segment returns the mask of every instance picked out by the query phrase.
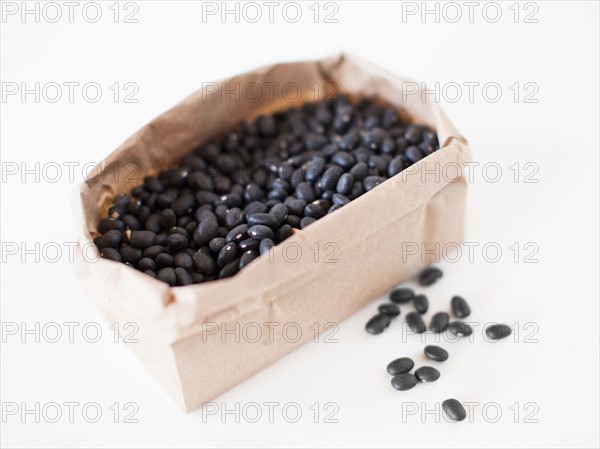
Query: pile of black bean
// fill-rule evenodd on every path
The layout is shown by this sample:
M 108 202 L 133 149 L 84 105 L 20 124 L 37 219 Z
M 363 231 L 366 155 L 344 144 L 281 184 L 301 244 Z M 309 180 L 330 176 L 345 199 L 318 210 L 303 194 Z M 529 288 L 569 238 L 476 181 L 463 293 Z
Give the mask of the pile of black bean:
M 156 176 L 149 176 L 128 195 L 116 197 L 105 218 L 98 225 L 99 236 L 94 239 L 102 257 L 127 264 L 171 285 L 186 285 L 230 277 L 276 245 L 291 236 L 295 229 L 301 229 L 342 207 L 438 149 L 439 145 L 436 133 L 428 128 L 403 121 L 394 107 L 367 100 L 355 104 L 343 95 L 329 101 L 308 104 L 269 116 L 261 116 L 253 121 L 245 121 L 233 130 L 204 144 L 173 167 L 162 171 Z
M 399 316 L 401 312 L 399 305 L 412 303 L 414 310 L 407 314 L 405 320 L 408 327 L 414 332 L 420 334 L 427 331 L 427 327 L 422 317 L 429 309 L 429 302 L 427 297 L 422 294 L 417 295 L 411 288 L 399 288 L 392 291 L 389 296 L 391 303 L 382 304 L 378 308 L 378 313 L 367 322 L 366 329 L 370 334 L 377 335 L 383 333 L 390 325 L 393 319 Z M 408 357 L 401 357 L 390 362 L 387 367 L 387 372 L 393 376 L 391 383 L 393 388 L 400 391 L 408 390 L 423 382 L 433 382 L 439 379 L 441 375 L 436 368 L 429 366 L 422 366 L 413 373 L 409 372 L 415 367 L 414 361 Z M 450 315 L 444 311 L 433 314 L 428 330 L 435 333 L 440 333 L 448 331 L 457 336 L 468 336 L 472 334 L 473 330 L 469 324 L 461 320 L 450 321 Z M 450 420 L 461 421 L 466 418 L 466 412 L 461 403 L 455 399 L 447 399 L 442 404 L 442 408 Z M 453 296 L 450 303 L 453 314 L 460 319 L 467 318 L 471 313 L 470 307 L 464 298 L 457 296 Z M 442 270 L 435 267 L 428 267 L 418 277 L 419 284 L 424 287 L 432 285 L 443 276 Z M 488 338 L 492 340 L 498 340 L 509 336 L 512 331 L 510 327 L 504 324 L 494 324 L 486 327 L 485 331 Z M 449 354 L 445 349 L 434 345 L 429 345 L 424 348 L 424 353 L 427 358 L 439 362 L 447 361 Z

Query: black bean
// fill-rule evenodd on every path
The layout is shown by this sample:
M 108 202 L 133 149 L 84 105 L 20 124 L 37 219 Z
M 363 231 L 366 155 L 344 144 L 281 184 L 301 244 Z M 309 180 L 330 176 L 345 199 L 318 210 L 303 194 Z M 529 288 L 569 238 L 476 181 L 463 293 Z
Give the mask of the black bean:
M 222 204 L 230 208 L 236 207 L 240 207 L 243 203 L 242 199 L 240 195 L 233 193 L 229 193 L 231 194 L 226 194 L 219 197 L 215 202 L 216 206 Z
M 193 279 L 192 277 L 186 269 L 180 267 L 176 267 L 174 271 L 176 279 L 176 285 L 181 286 L 189 285 L 193 284 Z
M 303 229 L 316 221 L 316 219 L 312 217 L 305 217 L 301 219 L 300 224 L 300 228 Z
M 370 168 L 376 172 L 381 174 L 385 174 L 387 170 L 388 160 L 385 158 L 381 156 L 374 155 L 369 157 L 368 163 L 369 167 Z
M 432 345 L 427 345 L 424 350 L 425 355 L 430 359 L 437 361 L 446 361 L 448 358 L 448 352 L 444 349 L 438 346 Z
M 305 206 L 306 206 L 306 201 L 296 198 L 291 198 L 291 197 L 286 199 L 284 205 L 288 207 L 289 213 L 298 216 L 302 214 Z
M 174 264 L 174 260 L 173 256 L 167 253 L 162 253 L 158 255 L 157 255 L 155 259 L 157 266 L 160 268 L 173 266 Z
M 191 174 L 188 179 L 188 186 L 194 190 L 201 191 L 210 191 L 214 190 L 214 184 L 212 178 L 208 173 L 196 171 Z
M 239 267 L 241 269 L 253 261 L 258 257 L 258 252 L 255 250 L 248 250 L 244 252 L 240 258 Z
M 406 373 L 410 372 L 413 368 L 415 364 L 413 360 L 407 357 L 403 357 L 394 360 L 387 365 L 387 371 L 389 374 L 394 376 L 402 373 Z
M 129 239 L 129 243 L 133 246 L 141 248 L 146 248 L 155 245 L 157 240 L 157 235 L 151 231 L 144 230 L 142 231 L 132 231 Z
M 116 249 L 112 248 L 104 248 L 100 250 L 100 256 L 103 258 L 118 262 L 121 262 L 122 260 L 121 254 Z
M 371 334 L 376 335 L 381 334 L 384 330 L 388 328 L 391 322 L 391 318 L 389 316 L 381 314 L 377 314 L 368 321 L 366 325 L 366 330 Z
M 417 379 L 422 382 L 433 382 L 439 379 L 440 373 L 436 368 L 429 366 L 422 366 L 416 370 L 414 374 Z
M 353 178 L 356 181 L 362 182 L 367 176 L 368 174 L 368 167 L 366 163 L 364 162 L 360 162 L 355 165 L 352 168 L 349 173 Z
M 378 307 L 378 312 L 381 314 L 389 316 L 393 318 L 394 317 L 398 316 L 400 313 L 400 309 L 397 305 L 388 303 L 389 304 L 383 304 Z
M 301 226 L 301 217 L 294 215 L 289 215 L 286 219 L 286 224 L 288 224 L 293 228 L 299 229 Z
M 350 199 L 346 196 L 338 193 L 335 193 L 332 198 L 334 205 L 343 206 L 349 203 Z
M 466 417 L 466 412 L 463 406 L 460 402 L 455 399 L 448 399 L 442 402 L 442 408 L 448 418 L 454 421 L 463 421 Z
M 253 213 L 267 212 L 268 210 L 267 206 L 265 204 L 256 201 L 249 204 L 244 208 L 244 213 L 245 211 L 246 215 Z
M 390 300 L 395 303 L 400 304 L 408 303 L 412 300 L 415 295 L 414 290 L 407 288 L 401 288 L 393 290 L 390 294 Z
M 439 312 L 434 314 L 431 320 L 430 324 L 429 329 L 436 333 L 444 332 L 447 328 L 449 323 L 449 315 L 445 312 Z
M 262 255 L 270 251 L 275 245 L 275 243 L 270 239 L 264 239 L 260 242 L 260 246 L 259 249 L 260 255 Z
M 408 326 L 413 332 L 420 333 L 424 333 L 426 330 L 426 326 L 424 322 L 419 313 L 415 312 L 409 312 L 406 316 L 406 322 Z
M 176 199 L 173 203 L 172 208 L 177 216 L 181 216 L 189 212 L 193 209 L 196 204 L 196 198 L 190 193 L 184 194 Z
M 123 245 L 120 251 L 121 257 L 123 262 L 128 262 L 134 264 L 138 262 L 142 257 L 142 250 L 129 245 Z
M 237 245 L 234 243 L 227 243 L 221 250 L 218 255 L 217 259 L 217 263 L 219 267 L 223 267 L 233 260 L 235 258 L 237 251 Z
M 272 116 L 262 116 L 262 115 L 257 118 L 256 122 L 258 131 L 262 136 L 266 137 L 273 136 L 277 131 L 277 126 L 275 121 Z
M 227 213 L 225 221 L 227 227 L 231 229 L 244 223 L 245 213 L 241 209 L 236 207 L 229 210 Z
M 238 247 L 240 251 L 254 250 L 258 250 L 260 245 L 261 241 L 252 238 L 248 238 L 243 240 L 238 243 Z M 223 247 L 225 243 L 223 240 Z
M 353 182 L 354 184 L 354 179 L 352 175 L 349 173 L 345 173 L 339 179 L 336 187 L 336 191 L 341 194 L 345 194 L 349 192 L 352 188 Z
M 279 243 L 280 243 L 288 238 L 293 235 L 293 231 L 291 226 L 287 224 L 286 224 L 282 226 L 275 232 L 275 238 L 278 244 Z
M 340 178 L 343 173 L 343 169 L 339 166 L 335 165 L 326 169 L 321 178 L 320 183 L 322 190 L 332 190 L 336 189 L 337 184 Z M 311 200 L 306 199 L 306 201 L 310 202 L 314 201 L 314 198 Z M 305 199 L 298 195 L 297 196 L 302 199 Z
M 306 169 L 305 180 L 308 182 L 315 182 L 323 172 L 325 168 L 326 162 L 324 158 L 320 157 L 316 157 L 306 165 Z
M 381 144 L 380 149 L 382 153 L 387 154 L 391 154 L 394 152 L 396 145 L 393 139 L 389 137 L 386 137 Z
M 145 226 L 144 226 L 146 230 L 151 231 L 157 234 L 160 233 L 161 229 L 161 215 L 157 213 L 152 213 L 148 218 L 145 223 Z
M 214 203 L 219 197 L 217 194 L 212 191 L 205 190 L 201 190 L 196 193 L 196 199 L 199 204 L 207 204 Z
M 168 268 L 163 268 L 159 270 L 157 274 L 157 278 L 162 281 L 167 283 L 171 286 L 175 286 L 177 282 L 175 271 L 173 268 L 167 267 Z
M 351 130 L 342 137 L 338 144 L 341 149 L 346 150 L 350 150 L 354 148 L 358 143 L 360 138 L 359 134 L 357 130 Z
M 249 226 L 262 225 L 266 226 L 270 228 L 274 228 L 279 227 L 280 221 L 275 215 L 268 213 L 255 213 L 251 214 L 246 217 Z
M 363 181 L 363 186 L 364 188 L 367 192 L 371 190 L 386 180 L 384 178 L 380 176 L 367 176 Z
M 428 298 L 424 295 L 417 295 L 413 297 L 413 304 L 415 308 L 420 314 L 424 314 L 428 311 L 429 303 Z
M 512 332 L 511 328 L 507 325 L 503 324 L 495 324 L 487 327 L 485 331 L 488 337 L 493 340 L 498 340 L 509 336 Z
M 333 204 L 329 210 L 328 210 L 327 214 L 330 214 L 334 212 L 342 207 L 342 204 Z
M 272 229 L 264 225 L 255 225 L 248 228 L 247 233 L 250 237 L 255 239 L 260 240 L 267 238 L 272 240 L 275 236 Z
M 305 205 L 304 214 L 307 217 L 311 217 L 317 219 L 321 218 L 325 215 L 325 211 L 319 206 L 313 203 Z
M 161 245 L 155 245 L 145 249 L 142 256 L 154 259 L 157 255 L 162 253 L 166 251 L 165 247 Z
M 386 132 L 380 128 L 374 128 L 369 132 L 364 134 L 363 140 L 367 147 L 373 150 L 378 149 L 380 145 L 386 136 Z
M 181 268 L 188 270 L 192 268 L 193 266 L 193 262 L 192 258 L 189 254 L 181 252 L 182 253 L 177 253 L 174 257 L 174 263 L 176 267 Z
M 216 237 L 210 241 L 209 244 L 209 248 L 215 253 L 219 253 L 224 246 L 225 246 L 226 242 L 225 238 L 220 237 Z
M 128 204 L 114 204 L 108 208 L 108 214 L 110 218 L 117 219 L 123 217 L 127 212 L 128 208 Z
M 161 225 L 163 229 L 168 229 L 176 225 L 177 218 L 175 212 L 171 209 L 165 209 L 161 212 L 160 217 L 160 225 Z
M 459 321 L 454 321 L 448 324 L 448 330 L 453 334 L 459 336 L 470 336 L 473 331 L 472 327 L 466 323 Z
M 285 190 L 279 189 L 274 189 L 276 190 L 272 190 L 268 193 L 267 198 L 270 200 L 274 200 L 283 201 L 288 195 L 288 194 Z
M 100 242 L 102 249 L 111 247 L 114 248 L 120 244 L 122 236 L 121 232 L 115 229 L 112 229 L 104 234 L 101 238 Z
M 138 263 L 138 268 L 143 271 L 149 270 L 156 271 L 156 264 L 154 260 L 150 258 L 146 257 L 143 257 Z
M 418 126 L 412 125 L 407 127 L 404 137 L 408 142 L 415 144 L 420 142 L 422 138 L 423 134 L 423 129 Z
M 217 220 L 214 216 L 208 216 L 202 220 L 194 233 L 193 238 L 194 242 L 199 246 L 203 246 L 209 243 L 213 238 L 217 237 L 219 232 L 219 228 Z
M 443 276 L 442 272 L 439 268 L 433 267 L 429 267 L 423 270 L 419 276 L 419 283 L 423 286 L 429 286 L 435 283 L 439 279 Z
M 400 391 L 404 391 L 408 390 L 412 388 L 418 384 L 418 380 L 413 374 L 409 373 L 402 373 L 394 376 L 391 381 L 393 388 Z
M 98 232 L 103 234 L 111 230 L 117 230 L 121 232 L 125 232 L 125 224 L 122 220 L 109 218 L 107 218 L 100 221 L 98 227 Z
M 145 205 L 143 205 L 138 214 L 138 219 L 139 219 L 141 223 L 145 223 L 151 215 L 152 213 L 149 207 Z
M 210 256 L 206 254 L 201 251 L 197 251 L 192 257 L 195 267 L 205 276 L 211 276 L 217 273 L 217 264 L 215 260 Z
M 244 200 L 249 203 L 255 201 L 262 199 L 264 196 L 264 191 L 255 183 L 251 183 L 246 186 L 244 193 Z
M 163 192 L 164 188 L 162 184 L 158 179 L 158 178 L 151 176 L 146 176 L 144 179 L 144 186 L 147 191 L 152 192 Z
M 410 162 L 415 163 L 422 159 L 424 156 L 423 152 L 417 147 L 415 146 L 409 146 L 405 151 L 404 155 Z
M 219 273 L 219 279 L 221 279 L 233 276 L 235 274 L 239 271 L 239 267 L 240 259 L 238 258 L 233 260 L 223 267 Z
M 198 272 L 192 272 L 190 273 L 194 284 L 201 283 L 207 280 L 207 277 Z
M 465 299 L 459 296 L 454 296 L 451 300 L 451 307 L 454 314 L 459 318 L 466 318 L 471 314 L 471 310 L 468 304 Z
M 339 166 L 344 170 L 348 170 L 353 167 L 356 161 L 353 155 L 347 152 L 341 151 L 334 154 L 331 159 L 331 162 Z
M 148 270 L 144 271 L 144 273 L 154 278 L 158 277 L 157 276 L 155 271 L 151 270 Z
M 296 187 L 295 191 L 296 197 L 308 203 L 314 201 L 316 197 L 313 187 L 308 182 L 302 182 Z
M 276 204 L 270 209 L 269 214 L 270 214 L 276 217 L 278 221 L 278 225 L 282 224 L 285 220 L 289 212 L 288 213 L 288 208 L 285 204 L 281 203 L 277 203 L 279 204 Z
M 168 236 L 176 234 L 186 237 L 189 241 L 190 236 L 186 229 L 183 228 L 178 226 L 177 226 L 170 228 L 168 231 Z M 157 239 L 158 241 L 158 237 L 157 235 Z
M 353 200 L 357 198 L 364 193 L 365 193 L 365 191 L 361 182 L 355 182 L 353 185 L 352 189 L 347 195 L 350 200 Z
M 405 159 L 402 155 L 398 155 L 392 159 L 389 163 L 387 167 L 387 173 L 388 177 L 392 177 L 396 175 L 406 168 L 407 164 Z

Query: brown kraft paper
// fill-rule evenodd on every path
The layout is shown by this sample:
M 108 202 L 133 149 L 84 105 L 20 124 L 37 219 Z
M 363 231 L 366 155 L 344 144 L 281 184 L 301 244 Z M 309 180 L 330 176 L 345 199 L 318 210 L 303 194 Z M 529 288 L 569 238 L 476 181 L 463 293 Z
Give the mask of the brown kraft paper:
M 328 323 L 337 323 L 422 269 L 431 259 L 423 260 L 421 253 L 402 257 L 403 245 L 410 241 L 433 249 L 436 244 L 461 243 L 463 238 L 466 181 L 462 173 L 471 156 L 467 143 L 435 103 L 402 92 L 408 81 L 347 55 L 339 55 L 318 61 L 278 64 L 249 72 L 218 83 L 210 83 L 143 127 L 99 164 L 95 176 L 84 183 L 76 194 L 79 231 L 78 269 L 90 293 L 111 323 L 137 323 L 136 343 L 129 344 L 144 365 L 175 401 L 187 411 L 195 410 L 314 337 L 314 322 L 322 332 Z M 403 109 L 415 122 L 426 124 L 437 130 L 441 149 L 330 215 L 295 234 L 231 278 L 190 286 L 173 288 L 125 265 L 100 258 L 92 240 L 97 234 L 97 225 L 115 196 L 132 190 L 132 166 L 138 181 L 170 165 L 212 137 L 227 131 L 244 119 L 289 108 L 331 93 L 332 86 L 353 97 L 377 98 Z M 242 87 L 254 82 L 261 86 L 297 84 L 303 94 L 293 105 L 277 87 L 251 101 L 221 93 L 233 91 L 237 83 Z M 453 177 L 440 174 L 446 166 Z

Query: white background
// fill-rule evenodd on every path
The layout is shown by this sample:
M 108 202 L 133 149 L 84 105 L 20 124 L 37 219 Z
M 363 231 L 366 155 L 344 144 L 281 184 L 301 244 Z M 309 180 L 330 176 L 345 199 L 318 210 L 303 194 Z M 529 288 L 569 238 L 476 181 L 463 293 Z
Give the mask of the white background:
M 69 24 L 67 5 L 58 24 L 3 13 L 1 37 L 1 76 L 3 91 L 16 83 L 31 88 L 35 83 L 96 82 L 103 88 L 102 99 L 92 104 L 76 88 L 74 102 L 68 102 L 66 87 L 59 102 L 14 95 L 1 99 L 2 210 L 1 219 L 2 242 L 24 242 L 28 248 L 57 241 L 64 249 L 57 263 L 3 253 L 1 285 L 3 329 L 1 387 L 3 408 L 12 403 L 31 408 L 51 402 L 99 403 L 104 414 L 98 423 L 87 423 L 78 408 L 72 424 L 65 415 L 58 423 L 2 413 L 2 445 L 8 447 L 100 447 L 315 446 L 598 447 L 598 400 L 598 2 L 538 2 L 531 6 L 520 5 L 517 24 L 511 2 L 499 2 L 503 17 L 493 24 L 493 9 L 484 17 L 480 3 L 470 24 L 467 6 L 460 2 L 463 18 L 452 24 L 453 10 L 440 18 L 403 15 L 401 2 L 338 2 L 337 23 L 315 23 L 311 3 L 302 3 L 302 19 L 290 24 L 277 9 L 273 24 L 265 17 L 256 24 L 211 15 L 203 24 L 201 3 L 174 2 L 137 2 L 136 23 L 124 23 L 125 5 L 116 24 L 110 2 L 102 3 L 102 19 L 89 24 L 81 14 L 83 1 Z M 98 162 L 134 131 L 202 85 L 264 64 L 321 57 L 345 50 L 400 75 L 429 83 L 499 83 L 503 96 L 494 104 L 477 89 L 471 103 L 465 86 L 462 99 L 440 98 L 443 108 L 471 144 L 474 158 L 482 164 L 496 162 L 503 170 L 499 182 L 487 182 L 479 169 L 469 192 L 466 240 L 481 244 L 495 242 L 504 250 L 498 263 L 486 262 L 479 246 L 471 263 L 465 252 L 457 263 L 442 262 L 444 280 L 424 291 L 430 298 L 432 311 L 448 309 L 450 296 L 460 293 L 471 303 L 474 321 L 518 323 L 518 341 L 484 342 L 479 327 L 474 341 L 446 344 L 451 358 L 439 367 L 443 375 L 438 382 L 401 393 L 392 389 L 384 366 L 395 357 L 409 356 L 424 365 L 423 344 L 416 336 L 403 343 L 398 322 L 382 336 L 371 337 L 363 329 L 382 297 L 341 324 L 334 343 L 309 343 L 216 400 L 221 407 L 271 402 L 300 404 L 303 415 L 298 423 L 287 423 L 278 407 L 272 424 L 265 415 L 257 424 L 230 416 L 207 416 L 200 410 L 187 415 L 173 404 L 139 364 L 125 343 L 113 343 L 111 331 L 82 289 L 64 244 L 76 240 L 69 195 L 82 178 L 80 164 L 71 183 L 65 163 Z M 65 336 L 55 344 L 7 334 L 5 325 L 12 322 L 30 327 L 53 322 L 101 323 L 103 334 L 99 344 L 86 343 L 78 330 L 73 344 Z M 470 416 L 472 423 L 451 424 L 434 415 L 403 415 L 403 402 L 431 409 L 448 397 L 481 404 Z M 33 176 L 6 175 L 15 164 L 33 168 L 35 163 L 61 165 L 61 179 L 53 184 L 54 171 L 47 171 L 37 183 Z M 110 85 L 136 83 L 138 103 L 115 102 Z M 124 423 L 123 407 L 128 401 L 138 404 L 137 423 Z M 324 423 L 324 403 L 337 403 L 336 423 Z M 538 245 L 537 263 L 524 263 L 526 242 Z M 536 183 L 524 183 L 526 162 L 537 163 Z M 524 102 L 524 83 L 536 84 L 535 103 Z M 497 403 L 503 416 L 494 424 L 495 408 L 482 413 L 484 404 Z M 311 405 L 318 402 L 322 413 L 315 424 Z M 117 424 L 110 406 L 117 401 L 121 407 Z M 517 264 L 510 248 L 516 241 L 521 249 Z M 518 162 L 522 170 L 517 181 L 509 167 Z M 537 23 L 525 23 L 525 15 L 533 11 Z M 520 98 L 515 102 L 513 84 L 520 83 Z

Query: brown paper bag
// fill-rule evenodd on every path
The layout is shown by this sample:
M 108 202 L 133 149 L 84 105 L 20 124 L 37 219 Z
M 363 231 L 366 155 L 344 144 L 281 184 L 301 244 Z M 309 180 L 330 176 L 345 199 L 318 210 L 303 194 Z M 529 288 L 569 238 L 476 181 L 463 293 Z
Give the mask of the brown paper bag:
M 435 103 L 424 102 L 419 94 L 403 97 L 404 80 L 345 54 L 317 61 L 279 64 L 236 76 L 222 83 L 211 83 L 142 128 L 105 159 L 98 167 L 98 175 L 81 186 L 76 198 L 80 227 L 79 268 L 90 292 L 111 323 L 135 322 L 139 327 L 138 343 L 130 344 L 148 370 L 177 402 L 191 412 L 314 337 L 315 321 L 322 332 L 328 323 L 337 323 L 422 268 L 427 262 L 420 253 L 404 258 L 401 251 L 406 241 L 432 246 L 462 241 L 466 182 L 459 169 L 455 178 L 440 175 L 441 167 L 460 167 L 471 159 L 467 143 Z M 140 184 L 145 174 L 156 174 L 208 139 L 231 128 L 241 120 L 294 106 L 331 93 L 332 87 L 348 95 L 382 99 L 403 109 L 416 121 L 437 129 L 441 149 L 337 211 L 299 232 L 275 248 L 270 256 L 261 258 L 231 278 L 197 285 L 173 288 L 123 264 L 99 258 L 93 242 L 97 224 L 115 195 L 131 191 L 133 175 Z M 238 98 L 230 93 L 253 84 L 261 86 L 294 86 L 295 92 L 274 88 L 268 93 Z M 301 90 L 297 104 L 290 104 L 290 97 Z

